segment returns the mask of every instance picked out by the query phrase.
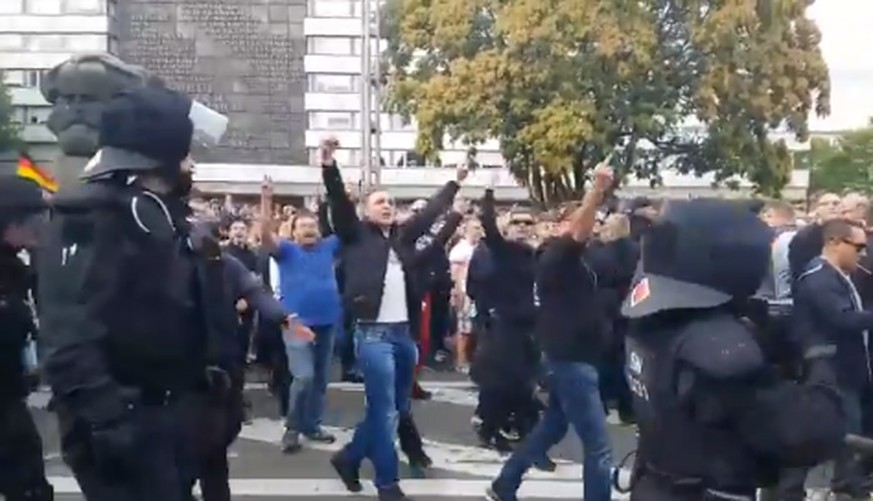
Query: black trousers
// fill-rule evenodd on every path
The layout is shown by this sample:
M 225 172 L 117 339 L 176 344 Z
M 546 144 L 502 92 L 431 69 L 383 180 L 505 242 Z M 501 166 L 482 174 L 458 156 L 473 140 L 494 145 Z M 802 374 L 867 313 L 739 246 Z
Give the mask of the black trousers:
M 43 458 L 43 449 L 40 436 L 24 400 L 18 399 L 0 403 L 0 494 L 8 501 L 49 501 L 53 499 L 53 489 L 46 479 Z
M 533 387 L 527 388 L 481 388 L 479 393 L 478 414 L 482 421 L 480 432 L 483 436 L 492 437 L 502 429 L 507 429 L 514 426 L 523 437 L 537 424 L 539 413 L 539 407 L 533 395 Z
M 136 430 L 136 445 L 129 459 L 130 469 L 123 473 L 101 469 L 92 452 L 89 426 L 63 407 L 58 408 L 58 417 L 63 457 L 73 473 L 87 501 L 189 501 L 193 499 L 191 490 L 199 465 L 197 447 L 205 398 L 199 394 L 184 394 L 162 405 L 142 405 L 134 410 L 133 420 Z
M 197 448 L 199 459 L 198 477 L 203 501 L 231 501 L 231 493 L 229 482 L 229 466 L 227 456 L 228 449 L 238 436 L 242 427 L 244 401 L 243 397 L 244 379 L 244 369 L 241 365 L 231 374 L 232 386 L 227 398 L 215 398 L 207 399 L 202 409 L 199 446 Z

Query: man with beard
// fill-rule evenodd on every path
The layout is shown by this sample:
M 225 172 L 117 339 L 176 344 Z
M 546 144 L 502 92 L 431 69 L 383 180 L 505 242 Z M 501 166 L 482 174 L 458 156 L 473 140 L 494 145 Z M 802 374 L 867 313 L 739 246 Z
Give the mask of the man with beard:
M 188 501 L 199 463 L 194 439 L 205 399 L 228 392 L 231 378 L 220 367 L 227 334 L 221 330 L 227 312 L 222 287 L 224 270 L 217 247 L 196 248 L 191 244 L 188 199 L 192 184 L 190 150 L 194 135 L 218 143 L 228 120 L 173 90 L 142 88 L 120 94 L 107 106 L 102 117 L 98 151 L 82 174 L 84 183 L 56 193 L 46 246 L 40 257 L 41 338 L 45 349 L 45 374 L 52 391 L 61 434 L 63 458 L 73 472 L 86 499 L 90 501 Z
M 98 149 L 99 133 L 102 112 L 113 97 L 125 90 L 146 86 L 164 86 L 158 79 L 150 75 L 142 68 L 128 64 L 109 54 L 92 53 L 75 55 L 51 69 L 43 78 L 41 84 L 41 93 L 52 106 L 47 125 L 58 140 L 58 145 L 63 153 L 57 160 L 54 166 L 55 174 L 63 187 L 78 182 L 78 174 Z

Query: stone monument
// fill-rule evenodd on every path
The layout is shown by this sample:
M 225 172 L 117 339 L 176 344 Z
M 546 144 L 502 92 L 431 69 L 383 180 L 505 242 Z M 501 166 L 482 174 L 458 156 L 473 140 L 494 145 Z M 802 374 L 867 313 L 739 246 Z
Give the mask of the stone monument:
M 53 106 L 47 125 L 57 138 L 61 151 L 52 169 L 61 186 L 77 182 L 79 174 L 97 149 L 100 119 L 106 103 L 114 96 L 125 89 L 145 85 L 163 85 L 162 81 L 140 67 L 128 64 L 113 56 L 105 53 L 87 53 L 74 56 L 51 69 L 42 81 L 41 91 L 45 99 Z

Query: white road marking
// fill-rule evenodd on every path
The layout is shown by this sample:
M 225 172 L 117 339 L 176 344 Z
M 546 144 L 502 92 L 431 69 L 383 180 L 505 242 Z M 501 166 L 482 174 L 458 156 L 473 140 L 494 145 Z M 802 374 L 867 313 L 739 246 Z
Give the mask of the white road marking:
M 231 491 L 234 496 L 300 498 L 327 497 L 350 497 L 373 496 L 377 493 L 370 482 L 364 482 L 364 490 L 360 493 L 349 493 L 340 481 L 327 479 L 230 479 Z M 401 480 L 402 489 L 410 496 L 431 497 L 482 498 L 491 480 L 421 479 Z M 583 485 L 579 482 L 554 481 L 526 481 L 518 492 L 519 498 L 564 499 L 581 499 Z M 79 494 L 80 490 L 73 477 L 50 477 L 49 481 L 54 485 L 56 494 Z M 627 500 L 628 496 L 615 493 L 612 500 Z
M 438 442 L 425 438 L 423 440 L 426 451 L 433 461 L 433 468 L 461 474 L 486 478 L 495 478 L 499 473 L 506 458 L 494 451 L 475 446 Z M 251 424 L 243 427 L 240 438 L 279 445 L 283 431 L 282 422 L 264 418 L 254 419 Z M 573 480 L 581 482 L 582 464 L 557 459 L 558 469 L 552 473 L 531 469 L 526 478 L 549 480 Z M 352 431 L 344 428 L 324 427 L 338 438 L 334 444 L 306 443 L 305 448 L 327 452 L 336 452 L 352 439 Z M 400 453 L 400 459 L 406 463 L 406 457 Z

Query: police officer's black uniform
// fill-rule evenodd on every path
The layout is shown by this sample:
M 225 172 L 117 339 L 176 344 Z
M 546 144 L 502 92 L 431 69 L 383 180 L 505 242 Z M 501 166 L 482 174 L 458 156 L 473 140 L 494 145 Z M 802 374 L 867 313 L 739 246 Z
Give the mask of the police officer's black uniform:
M 26 399 L 31 387 L 22 355 L 29 340 L 35 337 L 36 331 L 30 295 L 32 280 L 29 268 L 18 256 L 20 248 L 7 241 L 5 233 L 10 226 L 30 224 L 29 219 L 40 216 L 47 208 L 38 185 L 23 178 L 5 176 L 0 179 L 0 497 L 10 501 L 47 501 L 53 499 L 53 491 L 45 476 L 42 443 L 34 422 L 27 408 Z
M 622 311 L 632 320 L 627 346 L 627 371 L 640 433 L 631 499 L 643 501 L 682 500 L 754 500 L 757 487 L 773 481 L 780 466 L 814 465 L 833 456 L 843 442 L 845 422 L 832 372 L 819 358 L 808 359 L 807 378 L 802 385 L 780 380 L 767 363 L 741 310 L 760 285 L 769 265 L 770 231 L 752 214 L 725 201 L 695 200 L 670 203 L 664 214 L 643 239 L 641 271 Z M 809 353 L 826 357 L 834 351 L 820 347 Z
M 137 89 L 116 98 L 106 107 L 100 133 L 101 149 L 84 170 L 84 184 L 56 195 L 47 245 L 40 261 L 40 302 L 45 353 L 45 375 L 52 389 L 62 437 L 63 455 L 88 501 L 156 500 L 190 500 L 190 487 L 197 465 L 193 436 L 209 389 L 227 384 L 226 373 L 216 368 L 220 354 L 220 340 L 205 304 L 214 293 L 226 314 L 226 297 L 206 281 L 209 268 L 224 273 L 216 252 L 209 256 L 193 248 L 188 235 L 186 194 L 190 191 L 190 176 L 181 171 L 180 163 L 188 156 L 194 128 L 189 116 L 191 101 L 178 93 L 163 89 Z M 158 178 L 165 189 L 150 191 L 145 180 Z

